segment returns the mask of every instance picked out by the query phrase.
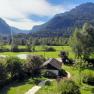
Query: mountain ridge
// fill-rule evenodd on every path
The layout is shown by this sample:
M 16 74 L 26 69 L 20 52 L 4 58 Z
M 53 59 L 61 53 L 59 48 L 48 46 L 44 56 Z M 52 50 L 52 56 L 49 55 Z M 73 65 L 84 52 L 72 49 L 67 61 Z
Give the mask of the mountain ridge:
M 14 35 L 17 34 L 21 33 L 26 34 L 30 33 L 29 32 L 29 30 L 23 30 L 10 26 L 6 23 L 6 21 L 1 18 L 0 19 L 0 35 L 3 36 L 10 36 L 11 34 L 11 29 Z
M 58 32 L 62 34 L 60 35 L 68 34 L 66 35 L 70 34 L 71 34 L 71 33 L 75 27 L 80 27 L 86 22 L 88 22 L 94 25 L 94 3 L 93 3 L 87 2 L 89 3 L 80 4 L 82 5 L 77 6 L 71 10 L 64 13 L 56 14 L 52 19 L 47 22 L 43 24 L 38 26 L 34 26 L 31 31 L 31 32 L 35 32 L 37 36 L 38 33 L 38 35 L 42 33 L 46 33 L 45 34 L 49 32 L 51 33 L 56 32 L 54 33 L 58 33 Z

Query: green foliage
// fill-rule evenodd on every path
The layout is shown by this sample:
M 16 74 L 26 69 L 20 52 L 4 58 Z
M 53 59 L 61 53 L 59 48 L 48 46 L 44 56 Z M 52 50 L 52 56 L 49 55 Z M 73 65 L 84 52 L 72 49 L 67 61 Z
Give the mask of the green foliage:
M 43 44 L 51 46 L 51 45 L 55 45 L 53 46 L 57 45 L 55 46 L 64 45 L 68 45 L 68 39 L 70 38 L 66 37 L 32 37 L 31 39 L 33 40 L 35 45 L 43 45 Z M 31 36 L 30 35 L 30 37 L 31 37 Z
M 43 75 L 45 77 L 49 78 L 53 78 L 53 79 L 57 77 L 56 74 L 50 71 L 45 71 Z
M 89 84 L 90 85 L 94 85 L 94 73 L 89 71 L 90 72 L 86 71 L 82 74 L 82 79 L 83 83 Z
M 51 47 L 47 47 L 46 46 L 45 51 L 52 51 L 50 52 L 56 51 L 55 48 Z
M 26 48 L 28 52 L 31 52 L 31 44 L 29 40 L 27 42 Z
M 80 76 L 79 81 L 80 86 L 82 83 L 82 78 L 81 80 L 82 76 L 83 75 L 81 75 L 83 70 L 84 70 L 88 67 L 88 63 L 80 59 L 76 61 L 74 65 L 74 68 L 78 69 L 79 73 L 79 78 Z
M 51 80 L 50 82 L 49 80 L 45 82 L 45 85 L 50 86 L 51 84 Z
M 0 83 L 5 80 L 6 80 L 8 76 L 6 68 L 6 60 L 4 58 L 0 58 Z
M 67 73 L 64 69 L 60 69 L 59 72 L 59 76 L 64 77 L 68 76 L 67 75 Z
M 12 44 L 11 47 L 11 51 L 14 52 L 19 52 L 18 45 L 16 44 Z
M 69 43 L 75 53 L 77 58 L 81 57 L 81 44 L 79 39 L 81 39 L 80 29 L 81 31 L 81 29 L 76 28 L 73 34 L 70 38 L 70 39 Z
M 32 76 L 39 76 L 40 75 L 40 71 L 41 65 L 45 62 L 45 58 L 42 56 L 32 55 L 28 55 L 27 58 L 28 63 L 26 64 L 27 66 L 26 70 L 27 69 L 31 74 L 32 72 Z
M 81 29 L 77 29 L 79 28 L 75 29 L 75 31 L 70 39 L 70 44 L 77 57 L 79 57 L 88 58 L 90 54 L 94 51 L 93 48 L 94 50 L 94 41 L 93 43 L 94 39 L 94 27 L 91 25 L 87 23 L 85 23 Z
M 92 90 L 92 94 L 94 93 L 94 87 Z
M 59 88 L 59 92 L 62 92 L 59 94 L 81 94 L 80 91 L 80 89 L 78 85 L 76 85 L 76 83 L 74 81 L 70 80 L 62 80 L 60 83 Z
M 12 78 L 23 76 L 21 75 L 22 71 L 22 63 L 20 59 L 16 57 L 11 57 L 7 58 L 7 70 L 11 77 Z
M 87 68 L 88 67 L 88 63 L 83 60 L 79 59 L 75 62 L 74 67 L 75 68 L 79 70 L 83 70 Z

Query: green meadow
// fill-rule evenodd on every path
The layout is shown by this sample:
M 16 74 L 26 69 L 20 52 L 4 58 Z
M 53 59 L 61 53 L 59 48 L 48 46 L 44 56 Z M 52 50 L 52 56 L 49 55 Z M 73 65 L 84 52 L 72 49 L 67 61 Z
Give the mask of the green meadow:
M 43 51 L 43 49 L 42 46 L 35 46 L 35 49 L 36 51 L 35 52 L 0 52 L 0 55 L 6 55 L 6 56 L 15 56 L 20 54 L 33 54 L 33 55 L 43 55 L 44 57 L 46 57 L 46 58 L 59 58 L 59 56 L 58 56 L 60 52 L 61 51 L 63 50 L 63 51 L 66 51 L 69 52 L 69 56 L 70 58 L 74 58 L 75 56 L 74 56 L 74 53 L 72 51 L 71 47 L 68 46 L 50 46 L 50 47 L 53 47 L 56 51 L 51 52 L 50 50 L 48 53 L 47 51 Z M 5 48 L 7 48 L 10 49 L 11 47 L 10 45 L 6 45 Z M 23 48 L 24 50 L 25 46 L 19 46 L 19 48 Z M 49 46 L 48 47 L 49 47 Z

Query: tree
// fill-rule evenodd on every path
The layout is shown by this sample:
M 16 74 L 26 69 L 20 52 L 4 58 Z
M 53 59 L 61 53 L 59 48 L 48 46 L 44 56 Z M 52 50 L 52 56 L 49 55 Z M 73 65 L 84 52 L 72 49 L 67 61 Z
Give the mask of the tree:
M 32 46 L 31 47 L 33 53 L 35 50 L 35 40 L 32 41 Z
M 83 59 L 88 58 L 89 58 L 90 54 L 93 52 L 94 52 L 93 48 L 94 50 L 94 41 L 93 43 L 94 39 L 94 27 L 91 25 L 87 23 L 85 23 L 81 29 L 75 29 L 75 31 L 70 39 L 70 43 L 69 41 L 70 45 L 75 53 L 77 57 L 82 57 Z
M 3 51 L 4 47 L 4 42 L 2 37 L 0 35 L 0 51 Z
M 77 57 L 77 59 L 78 57 L 80 61 L 79 61 L 75 63 L 75 67 L 78 68 L 79 72 L 79 73 L 80 79 L 81 77 L 81 73 L 84 68 L 85 70 L 86 65 L 87 67 L 87 62 L 83 61 L 84 60 L 88 59 L 90 55 L 90 54 L 94 52 L 94 27 L 88 23 L 85 23 L 82 28 L 78 29 L 75 29 L 75 31 L 70 39 L 70 44 Z M 81 83 L 81 79 L 80 80 L 80 85 Z
M 26 47 L 28 52 L 31 52 L 31 45 L 29 41 L 28 40 Z
M 22 73 L 23 73 L 22 70 L 22 64 L 20 59 L 16 57 L 11 57 L 7 58 L 7 70 L 11 77 L 12 78 L 16 78 L 14 79 L 20 78 Z
M 82 52 L 81 48 L 81 45 L 80 40 L 79 40 L 81 36 L 80 31 L 81 29 L 76 28 L 73 34 L 70 38 L 70 39 L 69 43 L 75 53 L 76 57 L 76 58 L 80 58 L 82 53 L 81 50 Z
M 0 84 L 1 82 L 6 80 L 8 76 L 6 68 L 6 61 L 3 57 L 2 60 L 0 57 Z
M 11 51 L 16 52 L 18 52 L 19 51 L 18 46 L 18 45 L 13 43 L 11 47 Z
M 30 72 L 30 74 L 31 72 L 33 76 L 39 76 L 40 74 L 41 65 L 44 63 L 45 59 L 44 57 L 40 56 L 33 55 L 32 57 L 32 55 L 28 55 L 27 60 L 28 60 L 27 67 L 29 68 L 27 68 Z M 29 66 L 28 67 L 28 65 L 29 65 Z

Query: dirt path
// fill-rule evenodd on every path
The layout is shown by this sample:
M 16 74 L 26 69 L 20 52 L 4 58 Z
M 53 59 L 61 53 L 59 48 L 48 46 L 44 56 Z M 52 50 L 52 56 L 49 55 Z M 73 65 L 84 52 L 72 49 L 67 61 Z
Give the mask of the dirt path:
M 71 76 L 70 72 L 67 72 L 68 76 L 67 74 L 67 78 L 70 78 Z
M 43 81 L 38 84 L 38 86 L 35 86 L 31 89 L 24 94 L 35 94 L 40 88 L 44 86 L 47 81 L 51 81 L 49 79 L 44 81 Z

